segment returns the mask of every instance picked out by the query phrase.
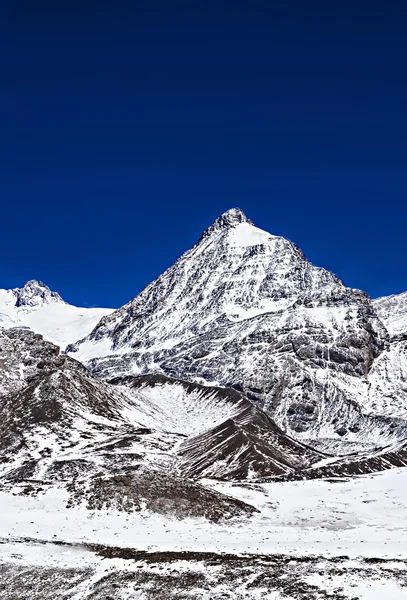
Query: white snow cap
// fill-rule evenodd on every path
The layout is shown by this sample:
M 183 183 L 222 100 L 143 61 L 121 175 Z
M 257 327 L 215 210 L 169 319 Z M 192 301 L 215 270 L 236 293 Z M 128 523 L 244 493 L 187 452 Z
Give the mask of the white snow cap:
M 232 208 L 221 215 L 215 221 L 201 236 L 198 243 L 213 235 L 226 234 L 231 245 L 237 247 L 248 247 L 262 244 L 266 244 L 276 239 L 276 238 L 267 232 L 255 227 L 253 223 L 240 208 Z
M 25 284 L 23 288 L 16 288 L 12 290 L 13 294 L 16 298 L 15 307 L 29 306 L 30 307 L 59 302 L 64 303 L 64 302 L 60 295 L 56 292 L 51 291 L 50 288 L 40 281 L 34 280 L 30 280 Z

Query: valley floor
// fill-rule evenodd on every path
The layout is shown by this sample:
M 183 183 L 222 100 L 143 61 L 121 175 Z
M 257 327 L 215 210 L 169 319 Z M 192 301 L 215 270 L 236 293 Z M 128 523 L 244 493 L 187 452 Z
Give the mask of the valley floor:
M 77 600 L 200 598 L 204 599 L 231 598 L 266 598 L 271 600 L 321 598 L 373 600 L 385 597 L 390 600 L 407 597 L 407 469 L 395 469 L 383 473 L 344 480 L 327 480 L 241 485 L 205 480 L 205 485 L 251 504 L 260 510 L 254 516 L 218 524 L 192 519 L 182 521 L 141 511 L 137 513 L 90 511 L 84 507 L 66 508 L 67 492 L 53 487 L 31 497 L 27 484 L 0 492 L 0 547 L 2 599 L 70 598 Z

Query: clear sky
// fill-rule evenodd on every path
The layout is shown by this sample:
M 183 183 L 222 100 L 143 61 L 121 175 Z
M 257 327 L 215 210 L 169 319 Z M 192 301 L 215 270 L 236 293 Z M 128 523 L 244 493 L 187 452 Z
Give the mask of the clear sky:
M 232 207 L 241 207 L 257 226 L 295 241 L 313 263 L 333 270 L 348 285 L 366 290 L 373 297 L 407 290 L 406 237 L 407 209 L 407 4 L 403 2 L 325 2 L 280 0 L 220 1 L 134 0 L 111 2 L 19 0 L 0 4 L 1 75 L 0 80 L 0 147 L 1 257 L 0 288 L 20 286 L 28 279 L 41 279 L 71 303 L 82 305 L 119 306 L 129 300 L 195 242 L 201 233 L 219 214 Z

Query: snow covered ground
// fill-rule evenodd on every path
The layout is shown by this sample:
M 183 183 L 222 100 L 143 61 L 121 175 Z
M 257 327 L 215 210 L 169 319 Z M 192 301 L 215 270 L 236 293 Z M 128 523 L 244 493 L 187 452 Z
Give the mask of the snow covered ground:
M 340 600 L 404 600 L 406 591 L 406 565 L 400 561 L 369 562 L 362 559 L 327 560 L 319 556 L 303 559 L 280 556 L 260 557 L 244 556 L 181 554 L 127 554 L 127 558 L 105 556 L 85 547 L 48 545 L 27 541 L 17 544 L 1 543 L 0 558 L 5 586 L 2 600 L 28 599 L 56 600 L 69 598 L 73 600 L 135 600 L 187 600 L 244 600 L 248 599 L 279 600 L 331 599 Z M 23 588 L 24 596 L 14 594 L 20 594 Z
M 375 557 L 407 560 L 407 499 L 405 492 L 407 485 L 407 470 L 395 469 L 383 473 L 346 480 L 318 480 L 295 482 L 241 485 L 206 480 L 205 485 L 251 504 L 261 512 L 249 518 L 236 520 L 221 525 L 202 520 L 178 520 L 141 511 L 133 514 L 110 511 L 91 512 L 84 507 L 69 509 L 65 507 L 68 496 L 67 492 L 54 488 L 36 497 L 13 495 L 5 491 L 0 492 L 0 537 L 5 539 L 25 536 L 45 541 L 59 540 L 74 543 L 84 542 L 135 548 L 152 551 L 212 551 L 233 553 L 288 554 L 298 555 L 319 554 L 326 556 Z
M 376 600 L 386 597 L 390 600 L 406 598 L 407 572 L 407 498 L 405 494 L 407 475 L 406 469 L 395 469 L 384 473 L 343 480 L 327 480 L 243 485 L 206 480 L 202 482 L 207 486 L 250 503 L 261 510 L 252 517 L 221 524 L 209 523 L 205 520 L 179 520 L 152 514 L 145 511 L 130 514 L 112 511 L 90 511 L 83 507 L 66 509 L 67 492 L 53 488 L 35 497 L 15 495 L 5 491 L 0 492 L 0 562 L 10 568 L 24 565 L 36 570 L 45 563 L 48 569 L 90 569 L 72 597 L 77 600 L 85 598 L 97 581 L 109 574 L 144 572 L 145 577 L 162 576 L 167 569 L 178 577 L 205 576 L 207 583 L 197 595 L 175 596 L 207 599 L 218 598 L 326 598 Z M 288 595 L 292 587 L 273 588 L 248 584 L 263 572 L 265 576 L 278 566 L 281 585 L 288 584 L 285 578 L 295 576 L 307 595 Z M 148 553 L 135 553 L 138 559 L 102 558 L 89 550 L 92 544 L 101 547 L 130 548 Z M 223 562 L 246 561 L 246 570 L 236 566 L 236 581 L 223 587 L 217 581 Z M 139 596 L 123 585 L 122 594 L 114 598 L 150 598 L 148 587 L 139 586 Z M 207 553 L 214 553 L 218 557 L 206 564 Z M 192 553 L 184 560 L 179 559 L 183 550 Z M 282 568 L 283 556 L 290 564 Z M 210 583 L 211 592 L 205 591 Z M 220 563 L 215 569 L 214 560 Z
M 19 311 L 18 316 L 24 325 L 36 332 L 40 333 L 45 339 L 59 345 L 63 350 L 71 341 L 73 336 L 83 336 L 89 334 L 103 316 L 113 311 L 113 309 L 95 308 L 85 308 L 77 307 L 67 304 L 56 304 L 41 307 L 34 311 Z

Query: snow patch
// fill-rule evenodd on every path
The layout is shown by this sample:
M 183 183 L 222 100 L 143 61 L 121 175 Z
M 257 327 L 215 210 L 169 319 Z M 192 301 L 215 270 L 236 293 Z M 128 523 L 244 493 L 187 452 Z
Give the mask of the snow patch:
M 273 241 L 274 237 L 268 233 L 246 222 L 244 222 L 231 229 L 228 235 L 228 239 L 231 245 L 243 247 L 248 247 L 267 243 Z

